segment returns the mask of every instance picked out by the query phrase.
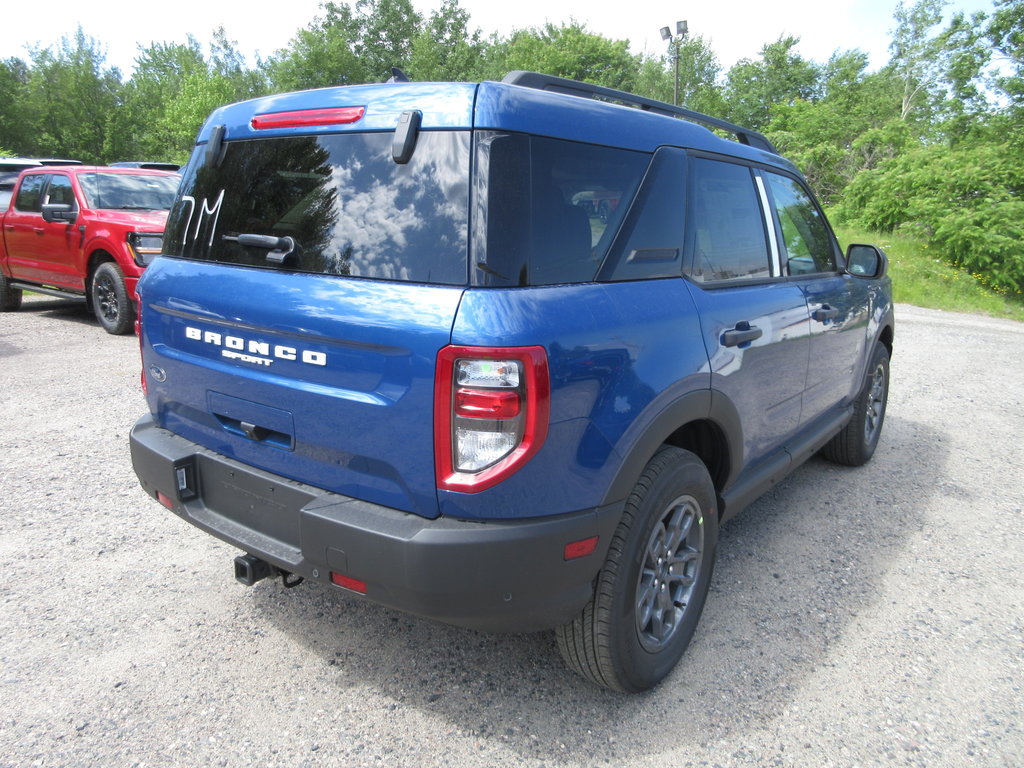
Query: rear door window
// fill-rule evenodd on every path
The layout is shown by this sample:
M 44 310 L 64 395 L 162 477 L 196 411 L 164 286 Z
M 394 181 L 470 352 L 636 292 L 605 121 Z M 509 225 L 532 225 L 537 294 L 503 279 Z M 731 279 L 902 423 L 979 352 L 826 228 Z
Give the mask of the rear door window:
M 703 158 L 695 158 L 691 170 L 692 182 L 690 200 L 690 247 L 692 254 L 690 277 L 697 282 L 710 282 L 765 279 L 771 277 L 768 241 L 764 217 L 750 167 Z

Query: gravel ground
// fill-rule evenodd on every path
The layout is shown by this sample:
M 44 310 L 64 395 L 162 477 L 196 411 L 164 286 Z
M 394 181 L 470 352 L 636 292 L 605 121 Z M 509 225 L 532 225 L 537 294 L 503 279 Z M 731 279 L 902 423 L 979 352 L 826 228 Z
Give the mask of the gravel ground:
M 497 636 L 455 629 L 391 612 L 317 584 L 287 591 L 274 582 L 248 589 L 234 582 L 231 561 L 236 551 L 180 521 L 142 493 L 130 468 L 127 433 L 145 407 L 139 388 L 137 341 L 105 334 L 77 302 L 31 297 L 23 310 L 0 318 L 0 766 L 604 766 L 1024 766 L 1024 612 L 1022 514 L 1024 502 L 1024 324 L 899 306 L 890 408 L 880 447 L 870 465 L 852 471 L 815 459 L 724 527 L 709 604 L 690 650 L 666 683 L 647 695 L 625 697 L 593 688 L 563 668 L 550 634 Z

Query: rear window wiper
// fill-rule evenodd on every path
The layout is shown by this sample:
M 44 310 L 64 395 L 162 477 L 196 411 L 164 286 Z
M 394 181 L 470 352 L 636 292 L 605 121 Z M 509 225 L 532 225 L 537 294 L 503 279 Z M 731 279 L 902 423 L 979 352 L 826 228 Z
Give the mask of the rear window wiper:
M 271 235 L 251 234 L 247 233 L 235 236 L 229 235 L 223 235 L 221 239 L 238 243 L 243 246 L 265 249 L 269 251 L 266 256 L 267 261 L 276 265 L 281 265 L 290 257 L 298 254 L 298 246 L 295 240 L 290 236 L 279 237 Z

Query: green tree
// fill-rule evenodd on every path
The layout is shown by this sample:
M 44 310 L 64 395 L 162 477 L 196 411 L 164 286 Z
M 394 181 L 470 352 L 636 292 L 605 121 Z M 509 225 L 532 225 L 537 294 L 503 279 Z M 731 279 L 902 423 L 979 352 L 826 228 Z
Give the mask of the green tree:
M 265 70 L 274 90 L 287 91 L 367 82 L 367 68 L 356 52 L 356 45 L 360 38 L 361 23 L 348 5 L 328 2 L 322 6 L 325 15 L 315 18 L 305 29 L 299 30 L 286 49 L 277 52 L 265 65 Z
M 846 186 L 862 169 L 874 167 L 883 160 L 893 156 L 905 146 L 908 138 L 902 124 L 893 126 L 899 115 L 896 98 L 899 85 L 888 71 L 868 73 L 868 56 L 859 50 L 834 53 L 823 69 L 820 96 L 817 100 L 796 100 L 789 104 L 776 104 L 771 107 L 772 120 L 764 129 L 780 150 L 801 168 L 820 197 L 827 203 L 835 202 Z
M 969 17 L 962 13 L 956 13 L 949 25 L 936 40 L 942 52 L 944 70 L 942 80 L 942 92 L 944 97 L 940 105 L 943 132 L 950 138 L 956 140 L 970 132 L 972 125 L 978 122 L 988 110 L 989 100 L 983 74 L 991 62 L 991 47 L 985 35 L 985 14 L 979 13 Z
M 148 48 L 140 49 L 135 61 L 134 73 L 123 89 L 122 108 L 112 114 L 108 139 L 109 154 L 114 157 L 116 148 L 120 151 L 119 159 L 172 160 L 180 161 L 188 151 L 188 146 L 175 141 L 176 129 L 166 118 L 167 108 L 180 94 L 188 78 L 206 74 L 208 70 L 200 43 L 190 35 L 185 44 L 165 43 L 154 43 Z
M 568 24 L 556 26 L 550 23 L 541 28 L 525 29 L 514 31 L 508 40 L 498 45 L 493 63 L 506 72 L 516 70 L 531 70 L 628 91 L 635 90 L 640 63 L 639 58 L 629 53 L 627 40 L 612 40 L 590 32 L 580 22 L 572 21 Z
M 418 36 L 423 18 L 415 11 L 410 0 L 357 0 L 356 11 L 361 23 L 360 37 L 355 50 L 367 71 L 369 78 L 374 81 L 385 81 L 391 77 L 393 68 L 408 69 L 411 61 L 413 40 Z
M 170 158 L 182 163 L 192 150 L 198 131 L 215 108 L 237 100 L 237 84 L 223 75 L 197 71 L 184 76 L 178 93 L 166 104 L 164 115 L 155 126 L 157 134 L 167 137 L 168 144 L 174 149 Z
M 210 46 L 210 55 L 208 67 L 211 76 L 220 78 L 231 84 L 233 92 L 232 102 L 265 94 L 268 90 L 268 82 L 263 72 L 261 62 L 257 61 L 255 68 L 249 68 L 244 57 L 237 49 L 237 42 L 229 39 L 223 25 L 213 31 Z
M 28 95 L 29 67 L 23 60 L 13 57 L 0 62 L 0 144 L 17 153 L 25 154 L 31 142 L 32 127 L 23 110 Z
M 920 0 L 908 8 L 902 1 L 893 15 L 897 23 L 890 46 L 891 58 L 889 64 L 902 85 L 900 118 L 904 120 L 916 120 L 923 123 L 930 119 L 936 102 L 935 87 L 941 76 L 941 44 L 931 33 L 934 27 L 941 22 L 946 0 Z
M 482 39 L 480 29 L 469 30 L 469 14 L 460 7 L 458 0 L 444 0 L 440 8 L 433 12 L 421 31 L 413 38 L 409 66 L 409 74 L 414 80 L 433 81 L 472 81 L 484 77 L 484 52 L 486 45 Z
M 700 112 L 717 116 L 725 112 L 724 102 L 719 81 L 722 75 L 722 69 L 715 54 L 707 40 L 701 36 L 686 37 L 679 47 L 679 90 L 681 106 Z M 637 93 L 671 103 L 674 96 L 675 63 L 672 54 L 657 58 L 647 56 L 641 61 L 636 83 Z
M 110 159 L 107 153 L 107 134 L 110 117 L 120 105 L 121 79 L 119 69 L 105 67 L 106 57 L 96 40 L 86 36 L 80 25 L 74 35 L 62 39 L 55 49 L 32 49 L 26 96 L 20 112 L 32 127 L 32 135 L 25 149 L 33 154 L 68 157 L 102 163 Z
M 800 100 L 815 100 L 820 94 L 820 70 L 818 66 L 797 54 L 794 50 L 800 39 L 789 35 L 762 47 L 759 60 L 742 59 L 729 70 L 726 79 L 725 98 L 729 116 L 733 121 L 750 128 L 761 130 L 770 123 L 772 107 L 779 105 L 791 105 Z
M 1000 290 L 1018 292 L 1024 290 L 1024 165 L 1023 156 L 1006 142 L 968 142 L 954 147 L 937 144 L 922 144 L 870 171 L 865 171 L 854 180 L 838 213 L 842 219 L 883 231 L 909 229 L 934 247 L 941 257 L 979 277 L 989 285 Z
M 996 84 L 1007 96 L 1015 106 L 1024 106 L 1024 0 L 995 0 L 995 12 L 989 20 L 986 33 L 1000 61 L 1008 70 L 997 78 Z

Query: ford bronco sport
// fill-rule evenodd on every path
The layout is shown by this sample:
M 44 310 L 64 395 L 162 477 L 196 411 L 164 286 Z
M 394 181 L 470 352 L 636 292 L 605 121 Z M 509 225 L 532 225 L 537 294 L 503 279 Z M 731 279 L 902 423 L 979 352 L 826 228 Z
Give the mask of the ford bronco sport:
M 800 173 L 756 132 L 667 104 L 568 80 L 519 71 L 499 83 L 407 83 L 341 87 L 268 97 L 219 108 L 202 128 L 168 221 L 163 251 L 140 281 L 143 378 L 150 411 L 131 431 L 132 461 L 144 489 L 177 516 L 241 549 L 234 575 L 246 585 L 272 575 L 290 586 L 305 578 L 415 614 L 471 628 L 522 631 L 554 629 L 567 665 L 599 685 L 628 692 L 649 689 L 671 672 L 695 631 L 711 579 L 719 526 L 817 451 L 842 464 L 862 465 L 875 451 L 885 414 L 894 319 L 884 253 L 872 246 L 852 245 L 844 255 Z

